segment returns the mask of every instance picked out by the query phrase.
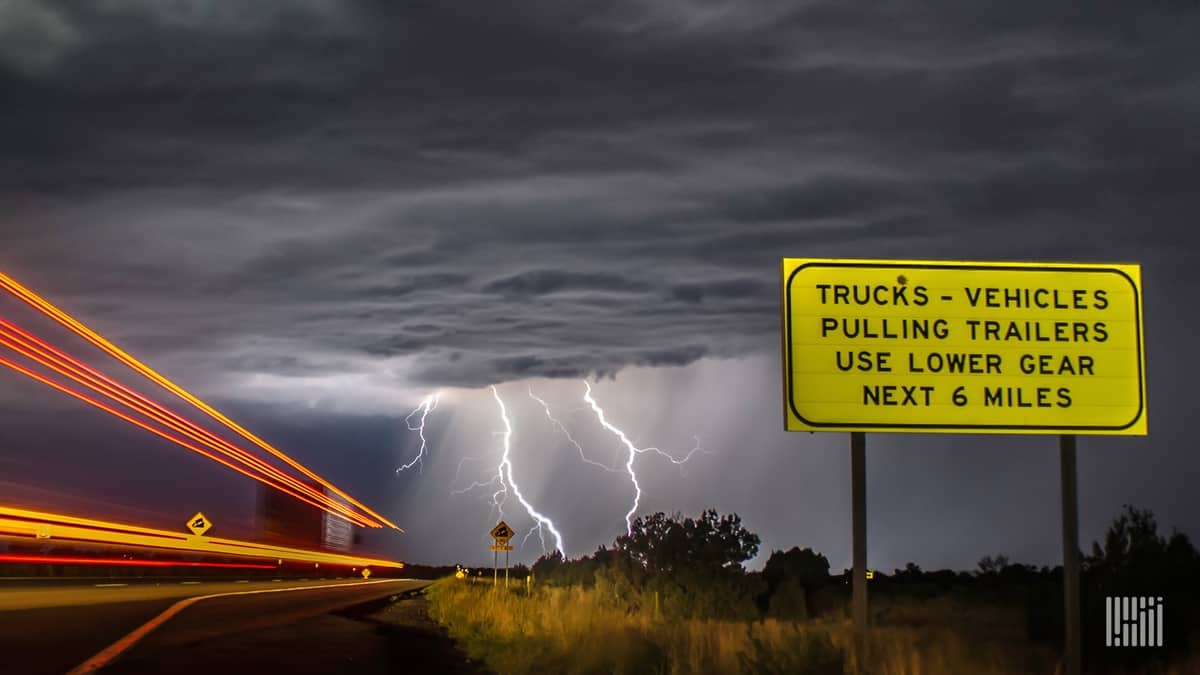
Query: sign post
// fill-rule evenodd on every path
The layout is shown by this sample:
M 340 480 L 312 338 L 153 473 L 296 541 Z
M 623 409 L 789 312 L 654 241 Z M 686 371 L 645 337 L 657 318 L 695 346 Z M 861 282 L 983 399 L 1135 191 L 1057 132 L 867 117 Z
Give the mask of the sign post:
M 505 583 L 507 589 L 509 576 L 508 572 L 509 562 L 509 553 L 512 549 L 508 542 L 514 534 L 510 527 L 502 520 L 489 532 L 495 541 L 491 549 L 494 553 L 493 582 L 493 586 L 496 586 L 498 582 L 498 552 L 503 550 L 506 554 Z
M 1075 435 L 1147 435 L 1140 266 L 1129 264 L 1024 263 L 784 258 L 781 265 L 782 349 L 785 430 L 850 432 L 854 579 L 852 605 L 858 673 L 869 672 L 867 644 L 865 432 L 1036 434 L 1060 434 L 1064 563 L 1065 673 L 1080 673 L 1079 575 Z
M 865 457 L 865 432 L 851 432 L 852 534 L 852 564 L 853 568 L 852 593 L 852 614 L 854 633 L 855 663 L 860 664 L 859 669 L 863 671 L 869 657 L 867 653 L 868 612 L 867 595 L 867 567 Z
M 1064 652 L 1066 669 L 1063 675 L 1081 675 L 1080 577 L 1078 531 L 1076 463 L 1076 440 L 1074 435 L 1064 434 L 1060 439 L 1063 557 L 1064 587 L 1064 627 L 1065 633 Z

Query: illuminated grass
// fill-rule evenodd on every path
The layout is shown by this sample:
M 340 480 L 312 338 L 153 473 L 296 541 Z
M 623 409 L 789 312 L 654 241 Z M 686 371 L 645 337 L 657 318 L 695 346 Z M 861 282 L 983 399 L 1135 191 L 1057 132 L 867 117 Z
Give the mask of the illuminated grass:
M 672 675 L 726 673 L 789 673 L 799 675 L 831 675 L 850 671 L 851 626 L 847 620 L 794 622 L 770 619 L 748 622 L 656 619 L 652 609 L 632 613 L 604 589 L 542 588 L 527 596 L 522 588 L 492 590 L 490 580 L 477 583 L 447 579 L 430 588 L 431 615 L 449 629 L 471 658 L 482 661 L 499 674 L 668 673 Z M 1046 675 L 1057 672 L 1058 654 L 1050 647 L 1025 640 L 1019 612 L 1004 608 L 974 607 L 938 600 L 932 602 L 896 601 L 881 603 L 874 612 L 870 648 L 878 675 Z M 1181 675 L 1200 672 L 1200 656 L 1185 663 L 1137 675 Z

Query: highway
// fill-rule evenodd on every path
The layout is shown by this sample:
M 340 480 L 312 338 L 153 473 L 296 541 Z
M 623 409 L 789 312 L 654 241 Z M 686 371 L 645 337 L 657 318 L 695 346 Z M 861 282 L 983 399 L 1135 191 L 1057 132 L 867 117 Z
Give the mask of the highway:
M 112 662 L 94 661 L 83 672 L 190 672 L 187 663 L 181 663 L 177 652 L 204 646 L 208 642 L 284 627 L 283 638 L 301 642 L 319 637 L 322 629 L 311 621 L 345 608 L 421 588 L 430 582 L 413 580 L 312 579 L 305 581 L 226 581 L 142 583 L 91 585 L 0 586 L 0 672 L 12 675 L 62 675 L 76 669 L 117 642 L 133 643 Z M 239 594 L 193 601 L 135 642 L 127 636 L 187 599 L 220 594 Z M 301 656 L 305 643 L 284 648 L 293 658 Z M 278 672 L 298 672 L 281 664 Z M 324 647 L 338 644 L 336 635 Z M 352 652 L 352 646 L 342 645 L 343 651 Z M 289 633 L 287 626 L 303 626 Z M 308 643 L 310 650 L 321 647 Z

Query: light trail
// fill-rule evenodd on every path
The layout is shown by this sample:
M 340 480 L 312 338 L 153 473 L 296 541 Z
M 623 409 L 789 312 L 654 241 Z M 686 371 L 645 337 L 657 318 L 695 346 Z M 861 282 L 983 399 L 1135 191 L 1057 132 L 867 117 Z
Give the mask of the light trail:
M 627 534 L 632 534 L 632 519 L 638 508 L 643 494 L 634 466 L 637 455 L 648 452 L 653 452 L 667 458 L 673 463 L 679 465 L 684 463 L 700 450 L 699 438 L 694 449 L 681 461 L 657 447 L 639 448 L 632 443 L 623 431 L 612 424 L 607 420 L 603 410 L 592 396 L 592 391 L 589 383 L 584 380 L 585 390 L 584 399 L 595 413 L 601 425 L 618 437 L 623 446 L 628 450 L 625 467 L 635 491 L 633 503 L 625 518 L 627 525 Z
M 513 477 L 512 464 L 510 453 L 511 447 L 512 425 L 503 401 L 495 385 L 491 385 L 491 391 L 499 407 L 505 430 L 503 434 L 503 453 L 499 468 L 499 474 L 512 488 L 513 493 L 530 516 L 537 523 L 536 527 L 540 530 L 543 526 L 550 530 L 555 539 L 557 550 L 566 555 L 563 539 L 552 521 L 547 517 L 536 511 L 530 503 L 525 499 Z
M 43 376 L 1 356 L 0 364 L 91 405 L 134 425 L 219 463 L 250 478 L 278 489 L 280 488 L 268 480 L 218 456 L 123 413 L 103 403 Z M 306 498 L 292 494 L 298 499 L 318 508 L 324 509 L 320 504 Z
M 41 541 L 71 541 L 122 545 L 220 555 L 344 565 L 403 568 L 403 562 L 268 545 L 248 541 L 202 536 L 141 526 L 0 505 L 0 533 L 31 537 Z
M 88 388 L 114 400 L 189 438 L 290 486 L 292 491 L 267 483 L 294 497 L 304 499 L 296 491 L 309 495 L 308 503 L 319 502 L 326 505 L 322 509 L 340 518 L 361 526 L 379 527 L 379 523 L 366 519 L 320 492 L 215 435 L 133 390 L 119 383 L 7 321 L 0 319 L 0 344 Z
M 41 556 L 6 554 L 0 554 L 0 563 L 56 564 L 101 565 L 150 567 L 187 567 L 253 569 L 276 569 L 277 565 L 242 563 L 220 563 L 189 561 L 168 561 L 153 559 L 101 558 L 62 556 Z
M 423 467 L 423 460 L 427 447 L 427 442 L 424 432 L 426 419 L 429 413 L 436 409 L 440 397 L 437 393 L 425 397 L 419 406 L 411 412 L 404 420 L 409 431 L 417 431 L 420 439 L 420 447 L 417 456 L 410 462 L 403 465 L 396 470 L 397 474 L 410 468 L 417 464 L 419 474 Z M 413 426 L 411 419 L 420 411 L 420 420 L 417 426 Z
M 114 358 L 188 402 L 248 440 L 336 494 L 371 517 L 394 529 L 399 529 L 396 525 L 344 492 L 284 453 L 256 436 L 181 387 L 131 356 L 89 328 L 3 273 L 0 273 L 0 287 L 7 291 L 99 348 Z
M 591 459 L 587 457 L 580 443 L 572 436 L 563 423 L 553 416 L 550 406 L 546 401 L 535 395 L 530 386 L 529 391 L 529 395 L 543 407 L 548 418 L 561 432 L 571 444 L 575 447 L 582 461 L 586 463 L 600 468 L 611 473 L 619 473 L 619 469 L 615 466 L 609 466 Z

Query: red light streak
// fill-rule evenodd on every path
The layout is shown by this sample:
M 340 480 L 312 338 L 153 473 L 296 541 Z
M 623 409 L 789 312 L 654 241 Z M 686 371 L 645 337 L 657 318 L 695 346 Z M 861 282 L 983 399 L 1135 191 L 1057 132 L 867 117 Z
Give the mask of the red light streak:
M 186 561 L 172 561 L 144 559 L 95 558 L 83 557 L 53 556 L 38 556 L 7 554 L 0 554 L 0 563 L 64 564 L 129 566 L 150 567 L 194 567 L 217 568 L 260 569 L 277 569 L 276 565 L 242 563 L 225 563 Z
M 175 394 L 274 456 L 280 459 L 309 478 L 316 481 L 367 514 L 394 529 L 401 529 L 382 516 L 351 497 L 299 463 L 242 427 L 193 395 L 128 354 L 83 324 L 6 275 L 0 272 L 0 286 L 25 302 L 107 353 L 114 358 Z
M 0 318 L 0 343 L 72 380 L 121 403 L 211 449 L 217 451 L 280 481 L 318 501 L 328 505 L 323 510 L 361 526 L 379 527 L 378 523 L 365 518 L 307 485 L 168 409 L 108 377 L 24 330 Z M 277 488 L 292 496 L 300 498 L 295 491 Z
M 16 535 L 45 543 L 63 542 L 128 546 L 226 556 L 359 566 L 379 566 L 399 569 L 405 567 L 402 562 L 279 546 L 254 542 L 194 535 L 136 525 L 106 521 L 71 515 L 34 511 L 17 507 L 0 505 L 0 534 Z
M 266 478 L 252 473 L 218 456 L 127 415 L 115 409 L 34 372 L 10 360 L 0 357 L 0 364 L 5 366 L 60 391 L 85 402 L 121 419 L 219 463 L 250 478 L 279 489 L 287 490 L 272 483 Z M 289 492 L 293 496 L 314 506 L 324 509 L 321 505 L 301 495 Z

